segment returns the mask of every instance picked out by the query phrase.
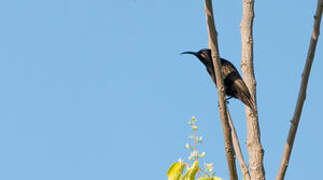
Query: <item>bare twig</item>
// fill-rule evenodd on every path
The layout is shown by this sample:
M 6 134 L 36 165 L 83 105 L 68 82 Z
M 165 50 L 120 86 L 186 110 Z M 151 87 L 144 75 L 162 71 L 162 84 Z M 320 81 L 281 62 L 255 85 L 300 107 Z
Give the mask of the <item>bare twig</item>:
M 294 142 L 300 118 L 302 111 L 303 106 L 306 96 L 306 91 L 309 77 L 311 68 L 315 53 L 317 42 L 320 32 L 320 27 L 323 5 L 323 0 L 318 0 L 317 8 L 316 13 L 314 17 L 314 24 L 311 39 L 304 70 L 302 74 L 302 78 L 301 85 L 295 110 L 294 113 L 293 118 L 291 121 L 291 125 L 286 143 L 284 149 L 283 156 L 280 165 L 279 171 L 276 180 L 283 180 L 288 166 L 290 157 Z
M 237 173 L 236 168 L 234 151 L 232 145 L 231 133 L 231 129 L 230 129 L 226 112 L 226 104 L 224 91 L 224 87 L 222 71 L 220 69 L 221 66 L 220 61 L 218 48 L 217 37 L 217 33 L 215 29 L 213 13 L 212 6 L 212 1 L 210 0 L 205 0 L 205 10 L 207 22 L 209 42 L 209 47 L 211 48 L 212 52 L 212 58 L 215 71 L 215 75 L 217 84 L 219 104 L 220 114 L 223 130 L 225 142 L 225 149 L 227 161 L 229 169 L 230 177 L 231 180 L 237 180 Z
M 256 101 L 256 84 L 253 65 L 253 33 L 252 31 L 254 15 L 254 0 L 243 0 L 243 14 L 241 24 L 240 26 L 241 30 L 242 52 L 241 63 L 241 67 L 243 74 L 244 80 L 250 91 L 252 98 Z M 252 112 L 250 108 L 246 107 L 247 131 L 247 143 L 249 158 L 249 164 L 251 179 L 254 180 L 265 180 L 265 173 L 263 165 L 263 159 L 264 153 L 260 138 L 260 132 L 258 119 L 258 115 Z
M 227 109 L 227 113 L 229 124 L 231 129 L 231 133 L 234 149 L 237 156 L 242 173 L 244 178 L 242 179 L 246 180 L 250 180 L 250 176 L 248 168 L 243 157 L 243 155 L 241 151 L 239 140 L 233 123 L 231 117 L 228 107 Z

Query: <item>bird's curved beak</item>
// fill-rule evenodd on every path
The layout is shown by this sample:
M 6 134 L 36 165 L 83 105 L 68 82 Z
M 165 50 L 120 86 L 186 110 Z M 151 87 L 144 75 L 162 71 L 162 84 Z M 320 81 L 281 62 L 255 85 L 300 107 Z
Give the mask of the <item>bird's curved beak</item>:
M 198 56 L 198 53 L 190 51 L 185 51 L 187 52 L 183 52 L 180 54 L 191 54 L 197 56 Z

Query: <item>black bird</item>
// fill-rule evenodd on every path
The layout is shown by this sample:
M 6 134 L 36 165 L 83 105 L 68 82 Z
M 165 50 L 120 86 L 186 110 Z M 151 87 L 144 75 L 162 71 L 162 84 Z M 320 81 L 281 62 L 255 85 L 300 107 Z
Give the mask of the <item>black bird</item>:
M 221 62 L 221 70 L 223 74 L 224 83 L 225 89 L 225 94 L 230 97 L 228 99 L 232 98 L 232 97 L 236 98 L 240 100 L 246 105 L 252 109 L 254 113 L 255 111 L 255 103 L 251 96 L 248 88 L 243 80 L 240 75 L 238 71 L 231 62 L 222 58 L 220 58 Z M 191 54 L 196 56 L 206 67 L 206 69 L 211 77 L 214 83 L 216 84 L 216 80 L 215 73 L 213 66 L 212 58 L 210 49 L 201 49 L 200 51 L 196 52 L 189 51 L 181 53 L 182 54 Z

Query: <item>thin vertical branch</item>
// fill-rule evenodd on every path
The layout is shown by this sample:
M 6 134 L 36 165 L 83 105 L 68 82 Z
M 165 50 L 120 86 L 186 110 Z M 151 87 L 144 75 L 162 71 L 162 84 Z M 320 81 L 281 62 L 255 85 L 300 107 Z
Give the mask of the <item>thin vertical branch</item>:
M 254 9 L 254 0 L 243 0 L 243 12 L 242 19 L 240 27 L 241 31 L 242 51 L 241 63 L 241 67 L 244 79 L 250 91 L 252 98 L 256 101 L 256 82 L 254 73 L 253 60 L 253 34 L 252 27 L 253 29 Z M 263 160 L 264 152 L 263 148 L 261 144 L 260 135 L 260 131 L 258 119 L 258 115 L 252 112 L 250 108 L 246 107 L 247 131 L 247 145 L 249 157 L 249 165 L 251 177 L 252 180 L 265 180 L 265 171 L 263 165 Z
M 227 113 L 229 124 L 231 129 L 231 133 L 234 149 L 237 156 L 237 158 L 239 162 L 240 168 L 242 172 L 244 178 L 242 179 L 246 180 L 250 180 L 251 178 L 249 172 L 248 167 L 245 162 L 243 155 L 241 151 L 239 140 L 233 123 L 231 117 L 230 113 L 227 107 Z
M 218 93 L 219 104 L 220 114 L 223 130 L 225 142 L 225 149 L 227 161 L 229 169 L 230 177 L 231 180 L 237 180 L 237 173 L 236 168 L 234 151 L 232 145 L 231 133 L 231 129 L 230 129 L 226 112 L 226 104 L 224 91 L 224 87 L 222 71 L 220 69 L 221 66 L 220 61 L 218 48 L 217 37 L 217 33 L 215 28 L 214 21 L 212 6 L 212 1 L 210 0 L 205 0 L 205 10 L 207 22 L 208 35 L 209 47 L 211 48 L 212 52 L 212 58 L 215 71 Z
M 286 143 L 284 149 L 283 156 L 280 165 L 279 171 L 276 180 L 283 180 L 288 166 L 290 157 L 294 142 L 302 111 L 303 106 L 306 96 L 306 91 L 309 77 L 312 64 L 314 59 L 315 51 L 318 39 L 320 32 L 320 27 L 323 5 L 323 0 L 318 0 L 317 6 L 316 13 L 314 17 L 314 24 L 308 52 L 306 62 L 303 73 L 302 74 L 302 78 L 301 85 L 295 110 L 294 113 L 293 118 L 291 121 L 291 125 Z

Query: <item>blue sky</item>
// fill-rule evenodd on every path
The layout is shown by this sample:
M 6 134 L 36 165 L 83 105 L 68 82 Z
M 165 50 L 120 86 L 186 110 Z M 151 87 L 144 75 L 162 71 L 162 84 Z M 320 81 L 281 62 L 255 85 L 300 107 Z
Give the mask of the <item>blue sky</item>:
M 30 180 L 145 179 L 165 180 L 168 166 L 180 157 L 187 160 L 189 153 L 184 147 L 191 132 L 187 123 L 193 115 L 198 119 L 199 133 L 204 136 L 204 142 L 200 147 L 200 151 L 206 151 L 206 160 L 215 163 L 215 169 L 218 176 L 228 179 L 223 143 L 222 130 L 217 105 L 217 92 L 203 66 L 192 56 L 181 56 L 180 52 L 188 50 L 197 50 L 207 47 L 207 35 L 204 12 L 203 1 L 139 0 L 57 0 L 53 1 L 35 0 L 10 0 L 0 2 L 0 145 L 0 179 L 9 180 Z M 265 149 L 265 164 L 267 179 L 274 179 L 277 173 L 284 145 L 295 105 L 311 33 L 316 0 L 292 2 L 274 0 L 272 1 L 256 1 L 255 9 L 254 36 L 255 45 L 254 54 L 258 105 L 263 145 Z M 323 156 L 323 146 L 321 142 L 322 110 L 323 91 L 322 78 L 323 54 L 322 43 L 319 42 L 309 82 L 307 96 L 286 179 L 316 179 L 321 176 Z M 240 32 L 239 26 L 241 18 L 241 1 L 216 0 L 214 4 L 219 41 L 220 55 L 230 60 L 239 68 L 241 51 Z M 232 99 L 229 106 L 246 157 L 245 145 L 246 131 L 244 108 L 240 101 Z

